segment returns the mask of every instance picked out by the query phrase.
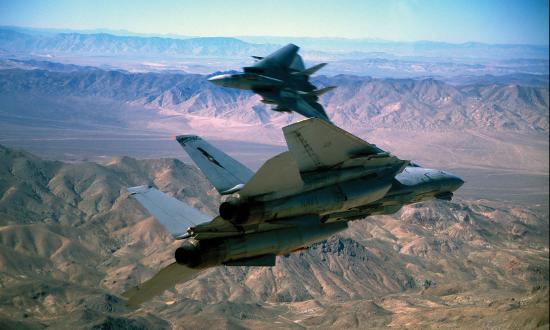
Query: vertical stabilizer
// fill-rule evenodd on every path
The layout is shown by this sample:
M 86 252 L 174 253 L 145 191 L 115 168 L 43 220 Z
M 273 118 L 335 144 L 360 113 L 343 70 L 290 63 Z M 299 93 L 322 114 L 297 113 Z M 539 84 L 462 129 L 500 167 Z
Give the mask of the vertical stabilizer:
M 217 189 L 220 194 L 230 194 L 240 190 L 249 179 L 253 176 L 253 172 L 245 166 L 221 151 L 211 145 L 199 137 L 192 135 L 179 135 L 176 139 L 207 178 L 213 186 Z

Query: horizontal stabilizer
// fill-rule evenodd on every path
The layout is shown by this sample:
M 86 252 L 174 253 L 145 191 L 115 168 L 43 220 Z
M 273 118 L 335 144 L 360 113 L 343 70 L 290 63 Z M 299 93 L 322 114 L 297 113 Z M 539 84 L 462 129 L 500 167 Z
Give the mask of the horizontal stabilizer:
M 313 101 L 303 97 L 296 98 L 296 104 L 293 110 L 301 114 L 306 117 L 311 118 L 319 118 L 330 123 L 330 120 L 327 115 L 322 105 L 314 100 Z
M 136 200 L 176 239 L 183 238 L 186 234 L 188 228 L 210 221 L 211 217 L 176 199 L 165 194 L 150 186 L 137 186 L 128 188 L 129 195 Z
M 250 56 L 253 58 L 257 60 L 261 60 L 265 57 L 257 56 Z
M 218 191 L 221 195 L 230 194 L 239 191 L 248 181 L 253 175 L 252 171 L 242 164 L 211 145 L 197 136 L 191 135 L 179 135 L 176 139 L 210 182 Z
M 336 88 L 338 86 L 328 86 L 326 87 L 312 91 L 310 94 L 313 94 L 317 96 L 321 96 L 321 95 L 326 93 Z
M 122 294 L 122 296 L 128 299 L 127 306 L 132 307 L 136 307 L 158 295 L 162 294 L 164 291 L 172 288 L 179 283 L 185 282 L 194 279 L 203 270 L 199 269 L 193 269 L 177 263 L 173 263 L 158 272 L 155 276 L 141 284 L 130 289 Z
M 285 112 L 289 113 L 293 111 L 292 110 L 288 108 L 284 108 L 279 106 L 277 106 L 271 109 L 274 111 L 281 112 Z
M 320 63 L 318 64 L 313 66 L 305 70 L 298 72 L 292 73 L 295 75 L 301 75 L 310 76 L 328 64 L 326 63 Z
M 276 102 L 271 100 L 262 99 L 259 101 L 265 104 L 276 104 Z

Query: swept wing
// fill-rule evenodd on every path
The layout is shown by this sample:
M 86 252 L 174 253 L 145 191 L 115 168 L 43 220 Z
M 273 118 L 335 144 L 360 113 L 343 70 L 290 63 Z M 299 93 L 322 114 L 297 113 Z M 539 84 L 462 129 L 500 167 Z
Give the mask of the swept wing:
M 391 175 L 398 174 L 409 162 L 402 160 L 363 140 L 321 119 L 315 118 L 310 118 L 282 128 L 289 151 L 276 156 L 266 162 L 262 167 L 239 192 L 241 197 L 248 198 L 271 193 L 282 190 L 296 190 L 304 186 L 304 179 L 313 175 L 320 176 L 331 171 L 359 167 L 370 169 L 374 172 L 381 168 L 387 169 Z

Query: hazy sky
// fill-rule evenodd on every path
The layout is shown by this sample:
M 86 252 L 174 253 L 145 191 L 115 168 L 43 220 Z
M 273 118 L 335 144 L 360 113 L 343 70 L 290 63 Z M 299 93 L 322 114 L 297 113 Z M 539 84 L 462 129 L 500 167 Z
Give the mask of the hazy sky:
M 477 41 L 491 43 L 523 43 L 548 44 L 549 0 L 341 0 L 337 1 L 273 0 L 213 0 L 209 1 L 191 0 L 113 0 L 109 1 L 99 0 L 92 1 L 70 0 L 0 0 L 0 25 L 78 29 L 122 29 L 140 33 L 176 34 L 191 36 L 241 36 L 246 35 L 375 38 L 406 41 L 425 40 L 456 42 Z

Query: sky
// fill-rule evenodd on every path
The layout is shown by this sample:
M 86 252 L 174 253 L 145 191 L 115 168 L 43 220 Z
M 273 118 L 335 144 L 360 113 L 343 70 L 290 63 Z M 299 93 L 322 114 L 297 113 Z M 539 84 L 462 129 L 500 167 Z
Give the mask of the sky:
M 273 0 L 190 0 L 110 0 L 83 1 L 78 0 L 0 0 L 0 25 L 11 26 L 83 30 L 98 29 L 122 30 L 150 34 L 167 34 L 187 36 L 267 36 L 369 38 L 397 41 L 414 41 L 423 40 L 459 43 L 472 41 L 490 43 L 523 44 L 548 44 L 549 32 L 549 0 L 341 0 L 337 1 Z

